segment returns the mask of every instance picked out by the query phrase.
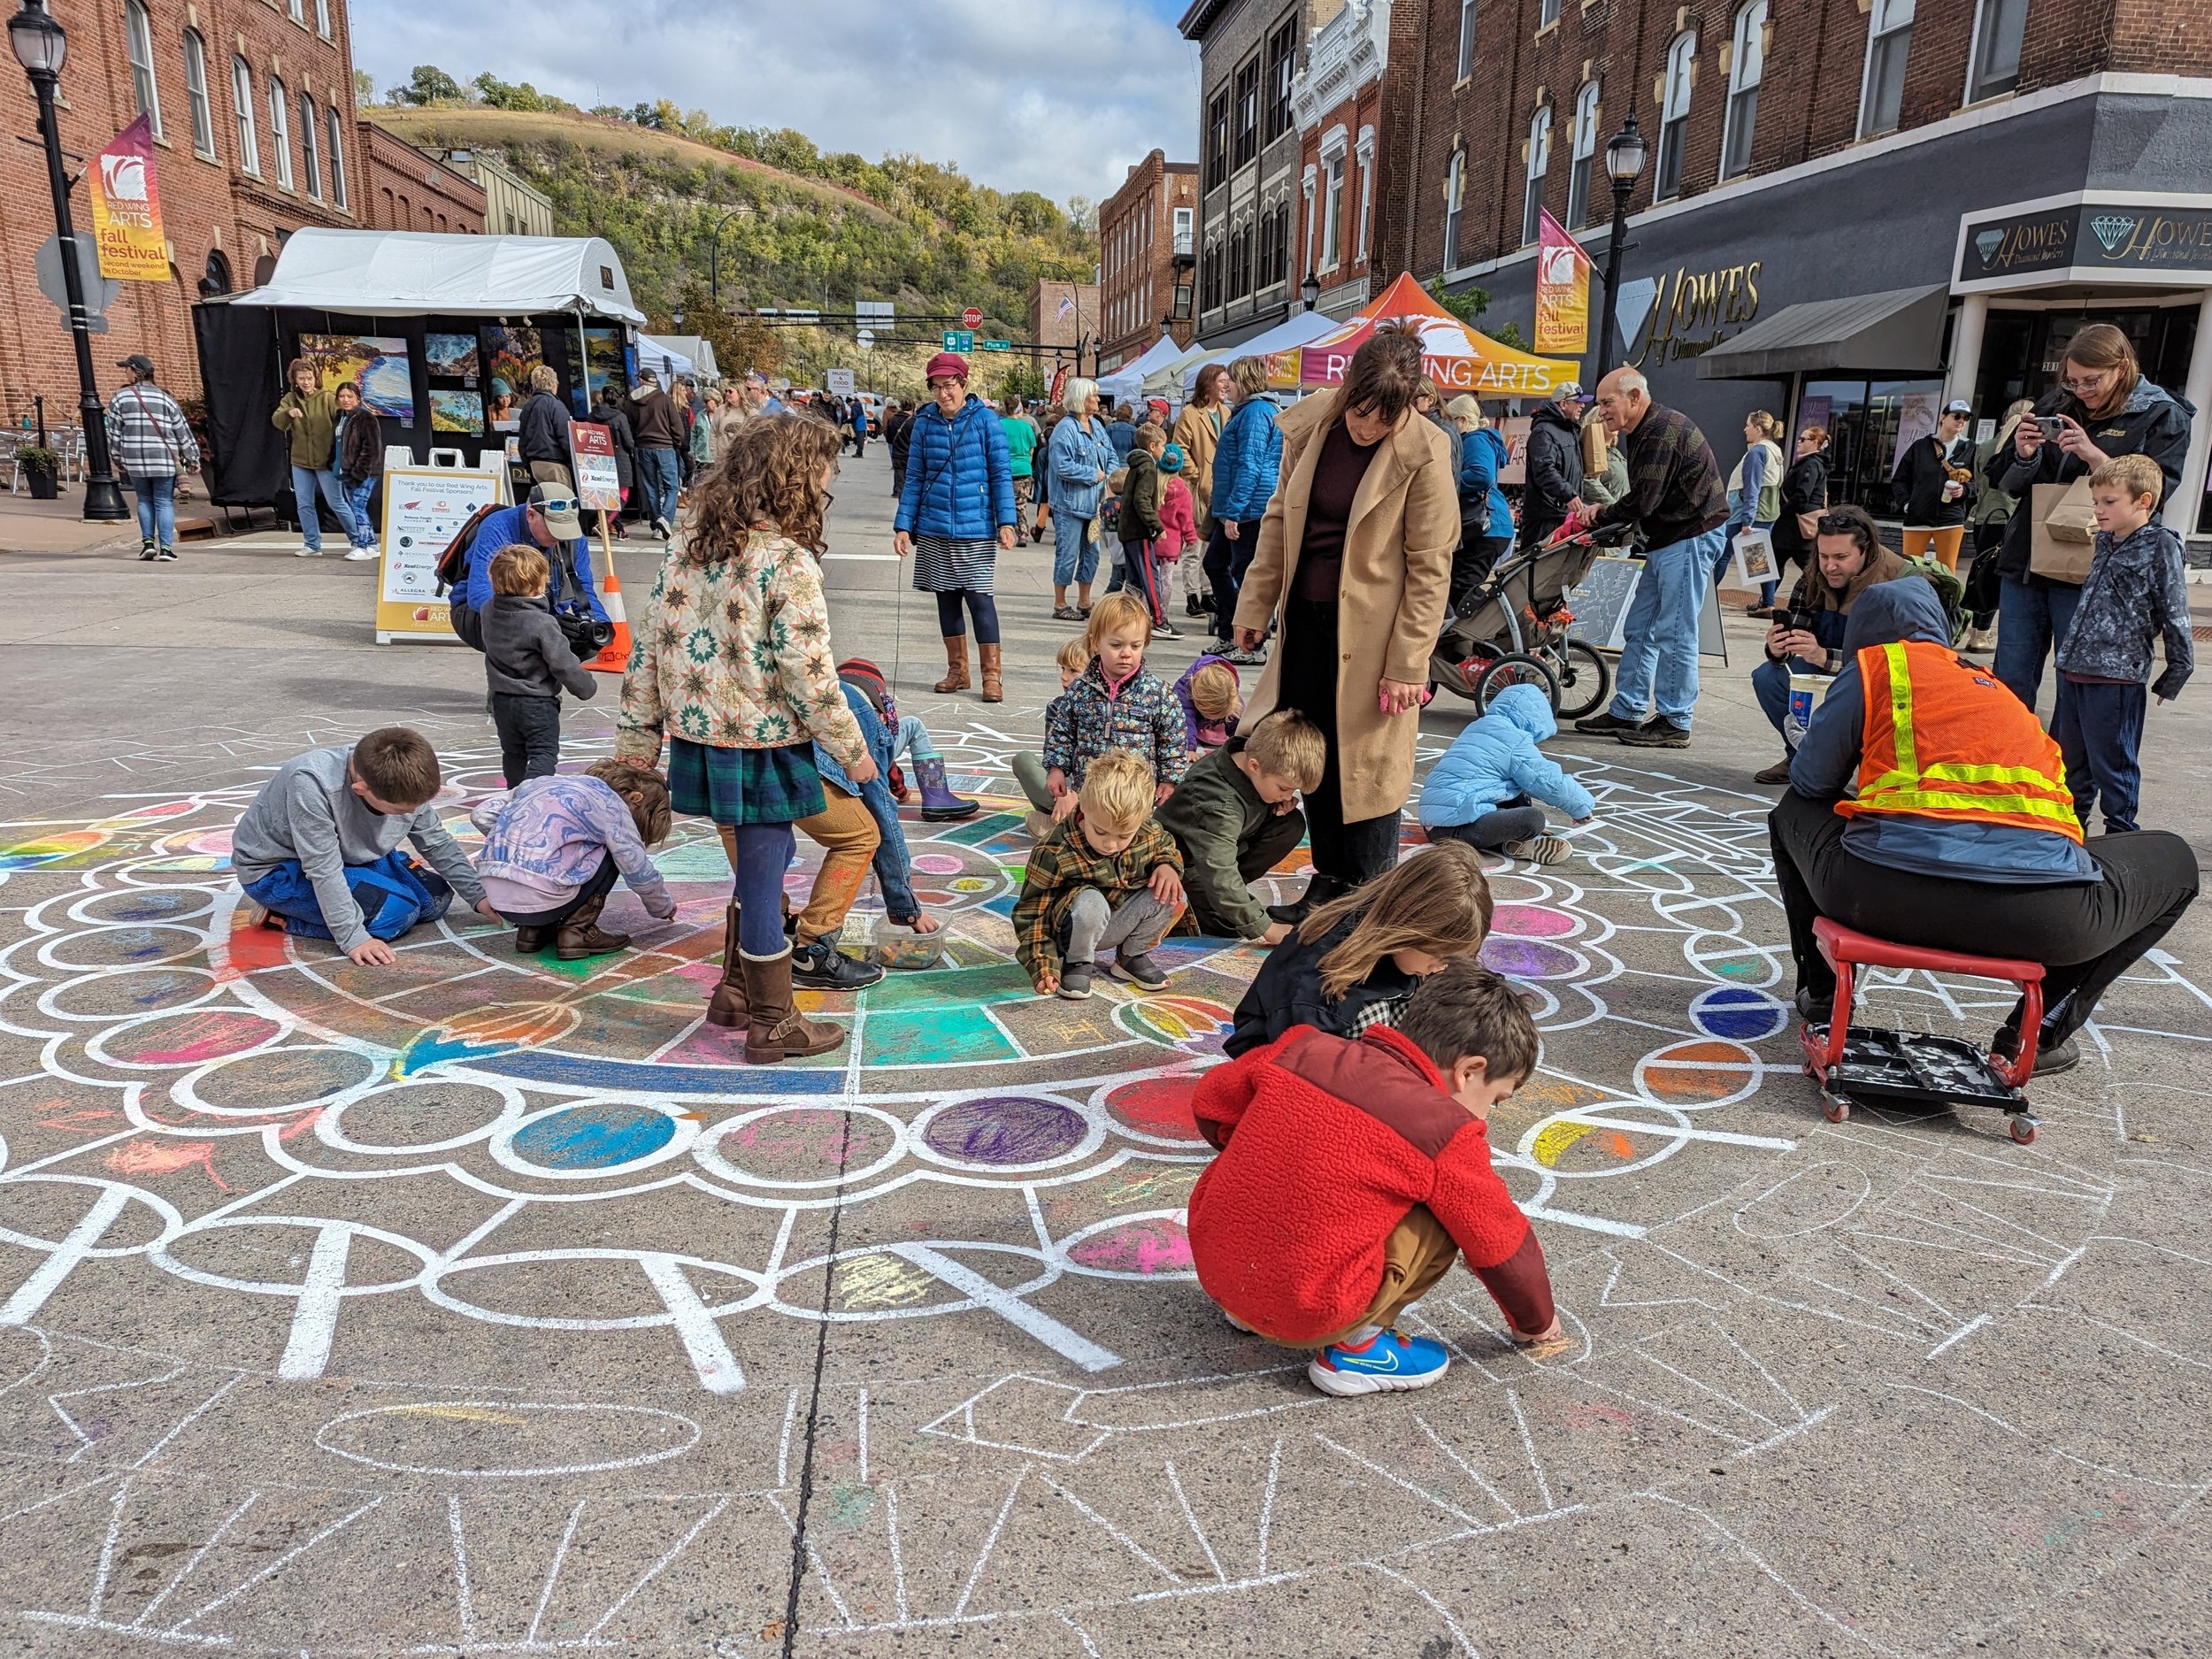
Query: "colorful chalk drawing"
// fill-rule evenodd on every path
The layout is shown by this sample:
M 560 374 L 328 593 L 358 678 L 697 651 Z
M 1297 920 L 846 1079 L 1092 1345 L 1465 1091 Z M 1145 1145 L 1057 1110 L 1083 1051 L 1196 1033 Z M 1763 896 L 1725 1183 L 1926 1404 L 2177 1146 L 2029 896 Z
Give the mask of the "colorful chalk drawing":
M 1218 1596 L 1263 1620 L 1323 1595 L 1354 1621 L 1393 1619 L 1405 1653 L 1494 1651 L 1516 1613 L 1496 1589 L 1568 1573 L 1629 1622 L 1655 1597 L 1688 1630 L 1702 1614 L 1663 1588 L 1686 1554 L 1732 1575 L 1720 1602 L 1781 1652 L 1838 1642 L 1901 1653 L 2002 1630 L 2177 1526 L 2212 1489 L 2187 1403 L 2207 1356 L 2124 1292 L 2154 1275 L 2187 1308 L 2212 1290 L 2204 1261 L 2152 1242 L 2156 1209 L 2202 1207 L 2188 1166 L 2156 1163 L 2151 1087 L 2066 1080 L 2031 1149 L 1970 1121 L 1867 1112 L 1828 1126 L 1799 1076 L 1761 798 L 1574 757 L 1601 810 L 1562 867 L 1497 866 L 1493 964 L 1521 979 L 1546 1037 L 1545 1067 L 1491 1122 L 1500 1169 L 1543 1237 L 1574 1348 L 1541 1365 L 1512 1352 L 1479 1286 L 1455 1277 L 1408 1318 L 1459 1359 L 1434 1392 L 1344 1407 L 1307 1389 L 1294 1359 L 1222 1325 L 1194 1285 L 1182 1209 L 1208 1158 L 1187 1097 L 1258 958 L 1216 941 L 1176 941 L 1168 991 L 1063 1004 L 1026 996 L 1006 922 L 1025 847 L 1008 812 L 910 831 L 926 902 L 948 919 L 948 964 L 815 1007 L 851 1033 L 830 1065 L 751 1071 L 697 1018 L 715 974 L 727 879 L 716 843 L 688 824 L 658 856 L 681 908 L 664 928 L 620 893 L 609 911 L 639 949 L 586 964 L 527 961 L 472 917 L 419 932 L 382 973 L 244 923 L 226 856 L 251 780 L 74 822 L 0 826 L 0 1026 L 20 1071 L 0 1087 L 0 1436 L 53 1468 L 0 1508 L 0 1557 L 76 1563 L 69 1574 L 2 1581 L 24 1620 L 138 1645 L 356 1654 L 594 1647 L 695 1652 L 698 1621 L 729 1619 L 728 1562 L 789 1563 L 794 1521 L 807 1520 L 799 1625 L 864 1652 L 992 1630 L 1054 1653 L 1186 1649 Z M 2035 1571 L 1900 1607 L 1884 1563 L 1841 1554 L 1735 1493 L 1855 1478 L 1876 1403 L 1892 1427 L 1986 1445 L 1991 1479 L 1961 1507 L 1955 1466 L 1889 1470 L 1901 1529 L 1932 1504 L 1979 1530 L 1953 1555 L 2033 1554 Z M 2091 1046 L 2116 1060 L 2212 1036 L 2207 996 L 2162 953 L 2115 987 Z M 1885 973 L 1871 992 L 1882 1015 L 1980 1032 L 2004 1011 L 1998 987 Z M 958 787 L 1003 789 L 1008 742 L 985 727 L 939 732 Z M 780 1651 L 781 1581 L 728 1626 L 718 1653 Z M 487 754 L 449 752 L 458 809 L 490 782 Z M 1586 1577 L 1627 1539 L 1617 1592 Z

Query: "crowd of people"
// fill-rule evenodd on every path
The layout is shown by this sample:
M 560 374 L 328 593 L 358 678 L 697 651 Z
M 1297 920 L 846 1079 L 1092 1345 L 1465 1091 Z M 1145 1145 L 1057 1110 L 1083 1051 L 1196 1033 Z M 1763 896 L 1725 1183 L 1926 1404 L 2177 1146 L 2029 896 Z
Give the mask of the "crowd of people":
M 1616 525 L 1635 533 L 1643 558 L 1613 703 L 1577 729 L 1637 747 L 1686 747 L 1700 692 L 1697 620 L 1732 536 L 1763 531 L 1801 565 L 1751 683 L 1786 746 L 1770 827 L 1801 1012 L 1821 1018 L 1834 984 L 1811 930 L 1821 915 L 1898 942 L 2034 959 L 2048 968 L 2037 1074 L 2064 1069 L 2101 994 L 2179 920 L 2199 884 L 2186 841 L 2137 825 L 2144 702 L 2177 694 L 2193 666 L 2177 539 L 2155 518 L 2186 440 L 2186 415 L 2095 329 L 2081 331 L 2059 388 L 2016 419 L 1978 465 L 1962 464 L 1957 410 L 1898 469 L 1914 542 L 1893 553 L 1862 508 L 1827 505 L 1821 430 L 1748 419 L 1743 461 L 1724 478 L 1702 433 L 1627 366 L 1555 392 L 1532 422 L 1518 525 L 1499 487 L 1506 449 L 1479 403 L 1440 397 L 1415 335 L 1383 330 L 1358 349 L 1340 384 L 1279 407 L 1259 357 L 1208 366 L 1181 411 L 1104 405 L 1094 383 L 1071 380 L 1048 419 L 977 396 L 956 354 L 928 363 L 928 399 L 883 419 L 897 494 L 893 546 L 936 603 L 949 695 L 979 680 L 985 703 L 1004 698 L 997 558 L 1050 536 L 1061 687 L 1016 768 L 1033 842 L 1011 917 L 1015 959 L 1039 996 L 1088 998 L 1102 972 L 1148 994 L 1169 982 L 1155 949 L 1177 929 L 1265 952 L 1193 1104 L 1216 1156 L 1190 1197 L 1189 1231 L 1199 1280 L 1231 1323 L 1310 1354 L 1309 1377 L 1336 1395 L 1426 1386 L 1449 1364 L 1445 1347 L 1400 1330 L 1400 1315 L 1463 1256 L 1499 1302 L 1514 1340 L 1540 1352 L 1562 1340 L 1540 1249 L 1491 1166 L 1484 1121 L 1535 1069 L 1538 1035 L 1513 987 L 1477 960 L 1493 917 L 1485 854 L 1553 864 L 1571 854 L 1545 808 L 1588 824 L 1602 803 L 1541 747 L 1559 735 L 1544 691 L 1515 685 L 1460 733 L 1417 797 L 1426 847 L 1401 851 L 1432 652 L 1448 621 L 1510 548 Z M 838 949 L 843 924 L 872 869 L 890 920 L 921 936 L 940 929 L 914 901 L 898 810 L 911 762 L 925 818 L 966 816 L 924 725 L 864 659 L 840 661 L 818 563 L 840 450 L 865 442 L 866 412 L 780 410 L 750 380 L 711 415 L 680 538 L 662 564 L 622 683 L 613 760 L 558 773 L 559 695 L 592 695 L 546 598 L 579 521 L 571 480 L 552 472 L 463 552 L 455 610 L 483 651 L 509 788 L 476 809 L 484 848 L 472 861 L 438 822 L 439 761 L 419 734 L 391 727 L 282 767 L 238 826 L 238 879 L 273 921 L 377 967 L 397 936 L 458 900 L 515 928 L 514 949 L 577 960 L 628 946 L 597 924 L 618 879 L 667 914 L 649 853 L 678 813 L 714 823 L 733 871 L 721 974 L 702 1017 L 743 1035 L 733 1058 L 764 1065 L 833 1053 L 845 1029 L 798 1010 L 794 987 L 856 991 L 887 971 Z M 2072 584 L 2037 567 L 2024 513 L 1982 549 L 2001 578 L 1997 671 L 1959 655 L 1966 602 L 1953 568 L 1984 489 L 2019 501 L 2080 480 L 2094 519 L 2093 556 Z M 1174 571 L 1216 644 L 1171 682 L 1146 659 L 1168 637 Z M 657 530 L 674 516 L 642 456 L 687 442 L 648 380 L 629 412 Z M 1254 887 L 1304 842 L 1312 871 L 1297 897 L 1268 905 Z M 784 882 L 802 833 L 826 851 L 807 904 L 793 913 Z M 2061 680 L 2051 733 L 2033 710 L 2043 654 Z M 2017 1008 L 1991 1047 L 2019 1051 Z

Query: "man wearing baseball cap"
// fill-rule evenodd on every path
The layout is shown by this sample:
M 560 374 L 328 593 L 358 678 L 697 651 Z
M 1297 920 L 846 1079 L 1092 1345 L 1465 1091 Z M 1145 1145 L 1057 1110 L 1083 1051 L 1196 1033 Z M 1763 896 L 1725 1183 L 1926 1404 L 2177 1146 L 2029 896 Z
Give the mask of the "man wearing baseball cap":
M 508 545 L 527 544 L 547 553 L 553 577 L 548 595 L 555 609 L 573 609 L 586 603 L 594 616 L 603 622 L 607 616 L 595 588 L 588 541 L 583 540 L 580 508 L 573 492 L 559 485 L 541 483 L 534 488 L 523 503 L 492 512 L 480 523 L 468 549 L 466 572 L 449 596 L 450 616 L 454 631 L 465 642 L 481 649 L 480 614 L 492 598 L 489 568 L 494 557 Z M 575 578 L 572 589 L 568 586 L 571 569 Z
M 155 383 L 156 367 L 146 356 L 133 353 L 116 365 L 129 373 L 130 382 L 118 392 L 105 416 L 113 463 L 135 495 L 142 536 L 141 560 L 167 562 L 176 560 L 174 497 L 178 474 L 199 470 L 200 456 L 196 442 L 177 403 Z
M 1580 495 L 1584 477 L 1579 426 L 1589 401 L 1586 389 L 1577 381 L 1570 380 L 1554 388 L 1551 398 L 1533 410 L 1525 451 L 1522 514 L 1522 547 L 1532 549 L 1551 536 L 1567 518 L 1572 503 Z
M 1931 552 L 1947 569 L 1955 570 L 1973 495 L 1971 448 L 1964 437 L 1972 416 L 1972 404 L 1961 398 L 1948 403 L 1940 414 L 1936 432 L 1916 440 L 1901 455 L 1892 479 L 1895 502 L 1903 517 L 1902 554 L 1909 560 Z

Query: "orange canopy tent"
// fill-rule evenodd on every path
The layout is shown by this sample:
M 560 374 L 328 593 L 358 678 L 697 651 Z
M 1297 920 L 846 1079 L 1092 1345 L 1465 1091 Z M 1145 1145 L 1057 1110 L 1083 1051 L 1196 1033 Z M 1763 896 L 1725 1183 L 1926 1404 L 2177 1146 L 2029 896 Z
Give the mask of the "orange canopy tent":
M 1354 354 L 1386 319 L 1404 331 L 1417 333 L 1422 342 L 1425 370 L 1448 398 L 1467 392 L 1484 398 L 1544 395 L 1579 376 L 1576 362 L 1536 357 L 1507 346 L 1452 317 L 1409 274 L 1401 274 L 1383 293 L 1339 328 L 1305 346 L 1299 354 L 1299 380 L 1305 386 L 1340 384 Z

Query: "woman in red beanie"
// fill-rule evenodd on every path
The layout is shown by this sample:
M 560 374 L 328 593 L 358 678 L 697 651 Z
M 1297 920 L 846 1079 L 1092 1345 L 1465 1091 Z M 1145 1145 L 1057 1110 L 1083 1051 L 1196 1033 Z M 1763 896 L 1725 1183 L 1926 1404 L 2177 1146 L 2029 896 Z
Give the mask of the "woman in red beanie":
M 932 358 L 926 372 L 932 401 L 919 411 L 910 425 L 905 481 L 895 522 L 895 549 L 900 556 L 915 555 L 914 587 L 935 594 L 948 658 L 948 673 L 933 688 L 941 694 L 969 687 L 965 609 L 974 623 L 986 703 L 1002 701 L 1000 627 L 992 591 L 996 550 L 1014 547 L 1017 518 L 1010 461 L 1002 426 L 990 404 L 968 392 L 969 365 L 958 354 L 943 352 Z

